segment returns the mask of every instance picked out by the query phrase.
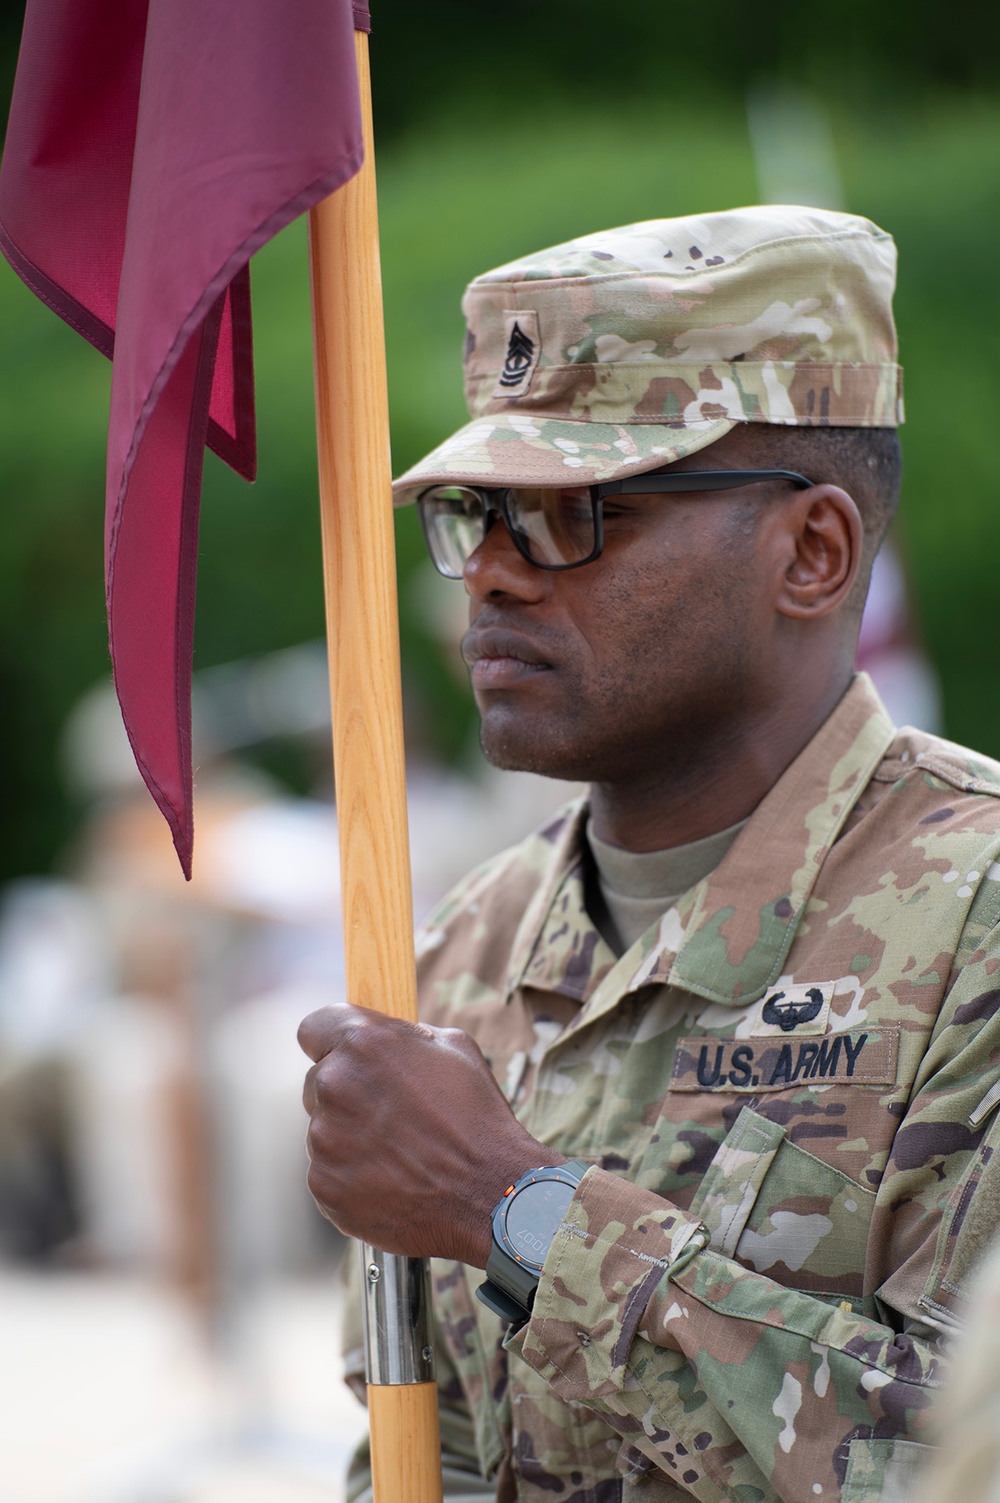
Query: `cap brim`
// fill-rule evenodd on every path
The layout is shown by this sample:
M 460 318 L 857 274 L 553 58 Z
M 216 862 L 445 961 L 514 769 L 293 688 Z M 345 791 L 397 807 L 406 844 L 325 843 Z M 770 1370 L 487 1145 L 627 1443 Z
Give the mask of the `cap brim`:
M 393 482 L 393 494 L 397 506 L 413 502 L 422 490 L 433 484 L 473 484 L 487 487 L 525 485 L 562 487 L 617 479 L 655 469 L 698 451 L 717 441 L 737 425 L 734 419 L 722 418 L 676 426 L 646 423 L 618 425 L 576 419 L 531 417 L 523 413 L 501 413 L 475 419 L 459 430 Z

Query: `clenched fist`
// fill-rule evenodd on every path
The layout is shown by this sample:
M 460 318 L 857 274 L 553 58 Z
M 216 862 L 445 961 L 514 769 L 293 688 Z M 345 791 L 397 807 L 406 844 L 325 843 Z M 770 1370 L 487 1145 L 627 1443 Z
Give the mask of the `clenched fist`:
M 401 1021 L 345 1003 L 311 1013 L 299 1028 L 299 1043 L 314 1062 L 306 1077 L 303 1100 L 311 1119 L 307 1139 L 310 1162 L 308 1185 L 321 1211 L 342 1231 L 389 1252 L 417 1257 L 440 1256 L 484 1268 L 491 1248 L 490 1213 L 506 1188 L 527 1169 L 567 1161 L 533 1138 L 515 1118 L 477 1045 L 463 1031 Z

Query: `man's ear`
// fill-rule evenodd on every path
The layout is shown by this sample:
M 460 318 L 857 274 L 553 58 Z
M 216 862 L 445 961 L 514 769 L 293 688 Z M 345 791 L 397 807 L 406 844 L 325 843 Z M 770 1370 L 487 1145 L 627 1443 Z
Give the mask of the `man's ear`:
M 857 505 L 847 492 L 832 484 L 821 484 L 799 492 L 785 510 L 786 539 L 791 557 L 781 581 L 776 607 L 779 613 L 793 619 L 805 620 L 826 614 L 838 607 L 850 593 L 862 561 L 863 526 Z

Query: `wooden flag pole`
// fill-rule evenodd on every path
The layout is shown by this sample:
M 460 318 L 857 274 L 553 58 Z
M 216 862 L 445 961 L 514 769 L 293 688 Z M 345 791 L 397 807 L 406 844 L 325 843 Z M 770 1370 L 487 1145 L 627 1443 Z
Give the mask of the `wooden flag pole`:
M 310 213 L 310 231 L 321 518 L 348 995 L 352 1002 L 403 1018 L 417 1018 L 411 885 L 407 827 L 387 396 L 367 35 L 355 32 L 365 134 L 365 162 L 360 172 Z M 370 1418 L 375 1503 L 439 1503 L 442 1491 L 436 1388 L 430 1359 L 426 1271 L 423 1264 L 364 1249 Z

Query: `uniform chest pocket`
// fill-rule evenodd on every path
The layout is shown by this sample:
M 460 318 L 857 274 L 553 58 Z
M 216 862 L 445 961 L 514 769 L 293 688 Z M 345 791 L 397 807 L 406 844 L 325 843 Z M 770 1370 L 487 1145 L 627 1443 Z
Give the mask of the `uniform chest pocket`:
M 745 1106 L 715 1155 L 689 1209 L 706 1223 L 713 1248 L 787 1287 L 858 1304 L 862 1298 L 865 1252 L 875 1195 L 848 1176 L 789 1141 L 784 1128 Z

